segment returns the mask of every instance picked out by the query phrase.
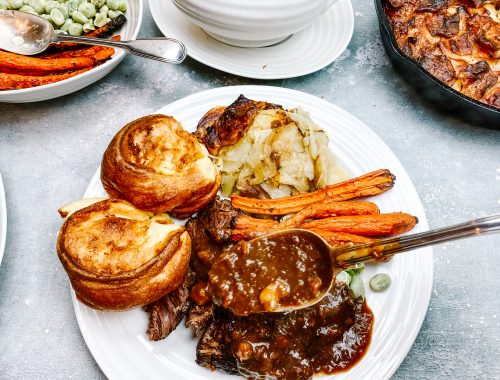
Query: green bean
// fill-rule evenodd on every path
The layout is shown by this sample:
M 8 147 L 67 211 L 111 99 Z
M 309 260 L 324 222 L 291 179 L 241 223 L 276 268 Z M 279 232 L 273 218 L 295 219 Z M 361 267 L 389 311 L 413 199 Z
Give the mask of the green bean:
M 29 4 L 39 15 L 45 12 L 45 5 L 44 1 L 40 0 L 30 0 L 29 3 Z
M 24 4 L 20 9 L 19 7 L 19 11 L 29 13 L 36 15 L 38 15 L 38 14 L 31 6 Z
M 90 3 L 84 2 L 79 5 L 78 11 L 80 12 L 86 17 L 90 19 L 94 17 L 96 13 L 96 9 L 94 5 Z
M 53 0 L 49 0 L 51 1 L 47 1 L 45 5 L 45 12 L 49 14 L 54 9 L 59 8 L 60 4 L 57 1 Z
M 100 13 L 105 13 L 106 15 L 109 11 L 109 7 L 107 5 L 103 5 L 99 10 Z
M 93 21 L 89 21 L 89 22 L 84 24 L 83 27 L 83 32 L 86 33 L 90 32 L 91 31 L 95 30 L 95 28 L 92 22 Z
M 61 12 L 66 20 L 67 18 L 68 20 L 69 16 L 68 4 L 66 3 L 58 5 L 58 8 Z
M 384 291 L 390 287 L 391 283 L 391 279 L 389 275 L 384 273 L 374 275 L 370 280 L 369 283 L 370 287 L 373 291 L 380 292 Z
M 77 23 L 73 23 L 69 26 L 68 30 L 68 33 L 73 36 L 78 36 L 82 34 L 83 32 L 83 27 L 81 24 Z
M 101 27 L 107 23 L 107 14 L 105 13 L 97 13 L 97 14 L 94 20 L 94 25 L 99 28 L 100 27 Z
M 52 20 L 55 25 L 60 26 L 64 24 L 65 23 L 65 19 L 64 16 L 61 11 L 57 8 L 55 8 L 50 12 L 50 16 Z
M 65 31 L 63 32 L 68 32 L 70 25 L 74 23 L 72 19 L 66 19 L 64 23 L 60 28 L 60 30 Z
M 107 0 L 106 3 L 109 8 L 109 9 L 114 10 L 119 10 L 120 6 L 121 0 Z
M 110 10 L 108 13 L 109 18 L 113 20 L 114 19 L 118 17 L 118 16 L 123 14 L 124 13 L 118 10 Z
M 79 5 L 78 0 L 71 0 L 66 3 L 67 5 L 68 3 L 68 13 L 71 18 L 72 16 L 72 14 L 77 11 L 78 11 L 78 7 Z
M 72 16 L 71 16 L 74 21 L 83 25 L 84 24 L 88 22 L 89 22 L 89 20 L 84 14 L 79 11 L 74 11 L 76 12 L 73 12 Z
M 8 5 L 10 10 L 11 9 L 18 9 L 22 7 L 24 3 L 22 0 L 9 0 Z
M 120 4 L 119 10 L 123 12 L 125 12 L 127 8 L 126 2 L 123 0 L 122 0 Z
M 101 8 L 104 4 L 105 6 L 106 0 L 91 0 L 91 3 L 97 8 Z

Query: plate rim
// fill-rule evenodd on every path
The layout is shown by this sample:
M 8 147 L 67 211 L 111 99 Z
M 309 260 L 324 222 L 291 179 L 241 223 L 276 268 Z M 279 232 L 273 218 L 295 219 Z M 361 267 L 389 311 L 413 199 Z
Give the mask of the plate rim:
M 0 174 L 0 265 L 1 265 L 4 253 L 7 235 L 7 212 L 5 192 L 4 186 L 1 173 Z
M 208 93 L 217 95 L 232 91 L 235 93 L 256 92 L 263 89 L 274 91 L 274 95 L 278 96 L 286 94 L 286 93 L 296 95 L 298 100 L 305 96 L 318 102 L 333 108 L 338 112 L 362 125 L 371 138 L 377 141 L 377 144 L 382 144 L 395 162 L 403 170 L 406 175 L 414 193 L 416 210 L 423 217 L 419 217 L 419 224 L 425 229 L 429 229 L 427 217 L 422 203 L 415 186 L 408 173 L 397 157 L 387 144 L 365 123 L 344 109 L 326 100 L 305 92 L 292 89 L 273 86 L 259 85 L 238 85 L 232 86 L 220 87 L 202 91 L 180 98 L 159 108 L 154 113 L 162 112 L 165 107 L 175 107 L 178 103 L 187 102 L 191 99 L 202 96 Z M 378 380 L 387 380 L 392 377 L 408 354 L 414 343 L 424 321 L 428 310 L 431 299 L 434 279 L 434 271 L 433 250 L 432 246 L 422 248 L 427 250 L 426 254 L 428 267 L 426 271 L 428 279 L 428 290 L 426 294 L 422 294 L 423 298 L 422 312 L 418 314 L 416 321 L 413 323 L 411 331 L 407 331 L 406 339 L 402 344 L 401 353 L 396 360 L 387 365 L 386 370 L 383 377 L 378 378 Z M 110 379 L 116 379 L 112 375 L 112 371 L 102 356 L 96 357 L 94 353 L 98 350 L 93 346 L 92 337 L 83 318 L 83 315 L 78 308 L 82 306 L 76 298 L 77 297 L 70 285 L 73 306 L 78 323 L 80 331 L 88 348 L 97 364 L 106 376 Z M 83 197 L 88 197 L 92 192 L 92 186 L 100 177 L 100 165 L 89 181 Z
M 224 68 L 217 64 L 210 63 L 210 61 L 196 54 L 190 53 L 190 47 L 186 43 L 187 51 L 187 55 L 198 62 L 220 71 L 246 78 L 265 80 L 292 79 L 300 77 L 314 73 L 322 69 L 331 64 L 341 56 L 347 48 L 352 39 L 354 31 L 354 11 L 351 0 L 338 0 L 325 14 L 319 17 L 326 17 L 327 15 L 335 10 L 335 6 L 344 2 L 349 6 L 349 18 L 345 20 L 348 24 L 349 29 L 348 38 L 346 37 L 341 48 L 332 58 L 329 58 L 327 63 L 313 66 L 310 68 L 297 73 L 281 75 L 265 75 L 265 73 L 255 74 L 254 75 L 250 74 L 242 73 L 236 69 Z M 170 0 L 148 0 L 149 9 L 154 22 L 163 35 L 167 37 L 181 38 L 174 33 L 170 32 L 168 36 L 161 27 L 156 14 L 153 10 L 155 7 L 155 1 L 159 3 Z

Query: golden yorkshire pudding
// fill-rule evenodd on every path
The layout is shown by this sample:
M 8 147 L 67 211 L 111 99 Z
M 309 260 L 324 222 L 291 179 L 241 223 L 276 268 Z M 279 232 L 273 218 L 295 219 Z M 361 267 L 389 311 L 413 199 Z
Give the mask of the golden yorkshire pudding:
M 157 214 L 139 210 L 127 201 L 114 199 L 105 199 L 71 213 L 62 226 L 57 239 L 57 252 L 79 300 L 91 307 L 104 310 L 124 310 L 151 303 L 177 288 L 182 281 L 188 268 L 191 250 L 191 240 L 184 227 L 176 226 L 166 214 Z M 65 206 L 59 212 L 63 214 L 72 207 Z
M 104 153 L 101 169 L 101 179 L 105 189 L 111 197 L 125 199 L 141 209 L 156 212 L 169 212 L 178 217 L 185 218 L 207 205 L 215 196 L 220 185 L 221 176 L 216 166 L 211 160 L 205 147 L 198 142 L 196 138 L 182 128 L 181 124 L 171 117 L 163 115 L 150 115 L 131 122 L 121 129 L 113 139 Z

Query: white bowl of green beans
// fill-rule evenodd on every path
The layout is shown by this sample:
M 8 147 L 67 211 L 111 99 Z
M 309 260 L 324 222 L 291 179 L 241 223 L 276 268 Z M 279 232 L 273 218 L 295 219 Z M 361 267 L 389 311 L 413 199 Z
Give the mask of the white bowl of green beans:
M 48 19 L 52 22 L 57 33 L 65 33 L 73 35 L 80 35 L 86 33 L 123 13 L 124 13 L 128 21 L 114 34 L 119 34 L 122 40 L 136 39 L 141 25 L 143 13 L 143 0 L 4 0 L 0 0 L 0 9 L 14 9 L 35 14 Z M 86 72 L 58 82 L 31 88 L 0 91 L 0 102 L 13 103 L 22 103 L 42 101 L 66 95 L 79 90 L 101 79 L 115 68 L 124 59 L 126 52 L 116 49 L 114 55 L 106 62 Z M 71 16 L 65 11 L 64 7 L 72 7 Z

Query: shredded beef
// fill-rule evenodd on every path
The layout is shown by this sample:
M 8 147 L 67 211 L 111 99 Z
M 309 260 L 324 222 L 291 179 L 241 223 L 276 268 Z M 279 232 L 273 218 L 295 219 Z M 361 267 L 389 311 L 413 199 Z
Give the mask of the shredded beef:
M 176 328 L 183 318 L 187 311 L 190 303 L 188 299 L 190 287 L 192 286 L 195 277 L 193 271 L 188 271 L 182 283 L 177 289 L 158 300 L 144 307 L 144 309 L 149 315 L 149 322 L 147 332 L 149 339 L 153 341 L 164 339 Z

